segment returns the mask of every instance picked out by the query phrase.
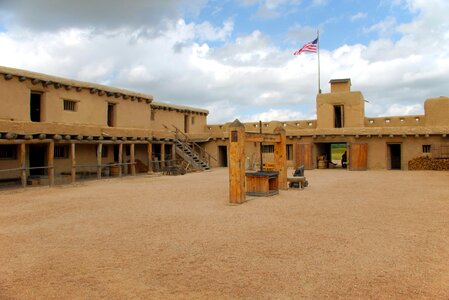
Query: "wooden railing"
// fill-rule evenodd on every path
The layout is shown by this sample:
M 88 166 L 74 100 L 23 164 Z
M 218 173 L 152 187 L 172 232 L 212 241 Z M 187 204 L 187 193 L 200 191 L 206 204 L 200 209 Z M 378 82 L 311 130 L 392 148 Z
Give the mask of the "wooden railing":
M 183 145 L 183 147 L 185 147 L 195 154 L 210 167 L 211 159 L 212 159 L 216 161 L 218 160 L 205 150 L 205 149 L 195 142 L 190 140 L 187 134 L 182 131 L 176 127 L 177 126 L 171 125 L 174 127 L 175 131 L 175 135 L 176 139 L 180 141 Z

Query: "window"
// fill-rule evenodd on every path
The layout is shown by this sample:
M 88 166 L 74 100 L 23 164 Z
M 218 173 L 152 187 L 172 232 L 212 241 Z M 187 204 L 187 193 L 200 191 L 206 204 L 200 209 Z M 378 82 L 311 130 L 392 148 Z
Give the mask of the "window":
M 66 145 L 62 146 L 55 146 L 54 149 L 54 158 L 60 159 L 64 159 L 69 157 L 69 147 Z
M 291 144 L 287 144 L 286 147 L 286 159 L 289 160 L 293 160 L 293 145 Z
M 153 121 L 155 120 L 155 111 L 152 110 L 150 114 L 150 120 Z
M 193 115 L 191 118 L 191 124 L 193 125 L 195 122 L 195 118 Z
M 262 145 L 262 153 L 274 153 L 274 145 Z
M 431 151 L 431 145 L 422 145 L 422 152 L 425 153 L 430 153 Z
M 15 145 L 0 145 L 0 160 L 13 160 L 17 159 L 17 146 Z
M 63 103 L 64 111 L 71 111 L 75 112 L 76 110 L 76 101 L 68 100 L 63 100 Z

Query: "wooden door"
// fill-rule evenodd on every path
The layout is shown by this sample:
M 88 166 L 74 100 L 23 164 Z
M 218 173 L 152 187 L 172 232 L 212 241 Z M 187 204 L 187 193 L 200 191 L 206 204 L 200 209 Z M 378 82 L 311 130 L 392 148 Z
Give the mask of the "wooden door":
M 367 156 L 368 144 L 366 143 L 352 143 L 348 145 L 348 164 L 349 170 L 353 171 L 357 171 L 366 170 L 367 168 Z
M 312 169 L 314 168 L 313 161 L 313 144 L 311 143 L 304 143 L 302 144 L 296 144 L 295 146 L 296 148 L 294 160 L 295 160 L 295 167 L 297 167 L 303 165 L 305 169 Z

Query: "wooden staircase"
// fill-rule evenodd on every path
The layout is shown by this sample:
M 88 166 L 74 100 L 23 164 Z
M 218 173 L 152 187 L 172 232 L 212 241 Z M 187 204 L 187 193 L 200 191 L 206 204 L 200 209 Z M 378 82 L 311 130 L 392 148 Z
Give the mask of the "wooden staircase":
M 187 135 L 174 126 L 175 130 L 175 144 L 176 154 L 186 161 L 191 165 L 193 169 L 200 171 L 210 170 L 210 163 L 211 159 L 216 159 L 209 154 L 203 147 L 192 141 L 190 141 Z

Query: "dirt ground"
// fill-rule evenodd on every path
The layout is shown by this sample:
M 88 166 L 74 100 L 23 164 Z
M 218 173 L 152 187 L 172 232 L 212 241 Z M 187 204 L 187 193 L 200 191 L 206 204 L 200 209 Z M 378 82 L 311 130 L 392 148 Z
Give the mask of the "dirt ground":
M 323 170 L 305 171 L 311 186 L 303 190 L 287 190 L 274 197 L 254 198 L 242 205 L 236 206 L 227 205 L 228 193 L 227 169 L 216 169 L 208 172 L 177 176 L 124 178 L 80 183 L 74 186 L 32 188 L 0 192 L 0 299 L 156 299 L 189 299 L 193 298 L 226 299 L 346 298 L 449 299 L 449 172 L 421 171 L 379 171 L 351 172 L 340 170 Z

